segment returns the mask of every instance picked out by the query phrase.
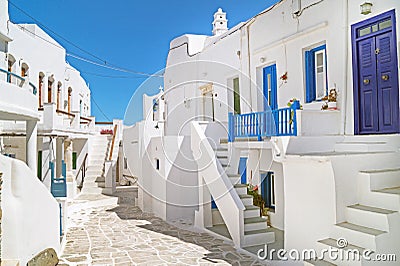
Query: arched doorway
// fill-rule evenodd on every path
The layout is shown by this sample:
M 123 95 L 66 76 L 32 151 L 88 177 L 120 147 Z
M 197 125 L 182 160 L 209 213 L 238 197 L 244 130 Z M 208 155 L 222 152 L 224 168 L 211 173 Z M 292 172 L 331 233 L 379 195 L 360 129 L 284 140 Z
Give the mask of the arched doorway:
M 15 63 L 16 61 L 14 57 L 10 54 L 8 56 L 8 64 L 7 68 L 8 72 L 13 73 L 15 69 L 14 70 L 15 66 Z M 13 79 L 11 74 L 8 74 L 7 77 L 7 82 L 12 83 Z
M 53 76 L 50 76 L 48 79 L 48 103 L 52 103 L 52 95 L 54 80 Z
M 42 92 L 43 88 L 43 81 L 45 76 L 44 73 L 40 72 L 39 75 L 39 91 L 38 95 L 39 101 L 39 108 L 42 108 L 43 107 L 42 100 L 43 90 Z
M 60 110 L 61 93 L 62 83 L 60 81 L 59 81 L 57 85 L 57 110 Z
M 68 89 L 68 113 L 71 113 L 71 107 L 72 101 L 71 103 L 72 97 L 72 89 L 70 86 Z
M 22 63 L 21 68 L 21 77 L 24 78 L 28 76 L 29 67 L 26 63 Z

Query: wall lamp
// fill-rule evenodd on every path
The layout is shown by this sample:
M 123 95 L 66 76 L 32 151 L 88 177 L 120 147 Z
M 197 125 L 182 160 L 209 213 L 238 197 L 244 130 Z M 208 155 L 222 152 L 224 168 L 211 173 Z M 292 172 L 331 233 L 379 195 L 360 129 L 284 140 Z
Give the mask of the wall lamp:
M 372 8 L 373 4 L 371 2 L 367 1 L 365 2 L 364 3 L 360 5 L 361 10 L 361 14 L 366 15 L 370 14 L 372 12 Z

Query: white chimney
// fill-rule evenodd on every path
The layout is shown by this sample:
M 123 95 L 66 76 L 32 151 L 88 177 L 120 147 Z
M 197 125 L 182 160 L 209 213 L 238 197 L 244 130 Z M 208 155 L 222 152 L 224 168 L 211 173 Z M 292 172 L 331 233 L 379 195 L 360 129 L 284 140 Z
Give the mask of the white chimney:
M 223 9 L 219 8 L 217 12 L 214 15 L 213 28 L 213 32 L 212 30 L 213 35 L 220 35 L 228 31 L 228 27 L 227 23 L 228 21 L 226 18 L 226 13 L 221 10 Z
M 3 34 L 8 34 L 7 25 L 7 21 L 9 20 L 8 7 L 8 0 L 0 0 L 0 32 Z

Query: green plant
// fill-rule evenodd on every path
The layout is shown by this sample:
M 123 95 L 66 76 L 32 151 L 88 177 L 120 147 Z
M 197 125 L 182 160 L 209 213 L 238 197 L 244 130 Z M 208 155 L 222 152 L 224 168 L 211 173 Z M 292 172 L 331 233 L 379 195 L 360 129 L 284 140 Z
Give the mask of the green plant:
M 258 192 L 258 187 L 257 185 L 255 186 L 251 184 L 247 184 L 247 194 L 253 196 L 253 205 L 260 207 L 260 216 L 266 215 L 266 213 L 268 210 L 269 209 L 265 208 L 265 202 L 261 195 Z
M 301 105 L 299 100 L 295 98 L 291 98 L 287 104 L 288 107 L 291 108 L 292 108 L 292 105 L 296 103 L 296 106 L 298 103 L 298 107 L 301 111 L 303 108 L 303 106 Z M 290 126 L 293 122 L 294 116 L 294 110 L 292 110 L 291 113 L 289 122 Z

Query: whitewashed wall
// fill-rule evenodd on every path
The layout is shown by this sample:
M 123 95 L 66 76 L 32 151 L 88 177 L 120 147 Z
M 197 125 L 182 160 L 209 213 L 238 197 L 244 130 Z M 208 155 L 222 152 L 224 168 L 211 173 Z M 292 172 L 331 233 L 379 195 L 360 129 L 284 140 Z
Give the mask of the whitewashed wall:
M 13 67 L 13 72 L 20 76 L 22 64 L 28 65 L 29 69 L 27 75 L 27 79 L 35 85 L 39 90 L 39 73 L 43 73 L 46 76 L 44 80 L 42 94 L 43 99 L 42 103 L 47 103 L 47 80 L 51 75 L 54 80 L 53 86 L 52 101 L 56 103 L 57 95 L 57 86 L 59 81 L 62 84 L 61 89 L 60 109 L 67 111 L 67 104 L 65 104 L 68 98 L 68 89 L 72 87 L 72 102 L 71 111 L 80 111 L 79 104 L 81 100 L 83 105 L 82 112 L 82 116 L 90 116 L 91 109 L 90 102 L 90 91 L 86 83 L 78 71 L 66 62 L 66 52 L 64 48 L 54 40 L 40 28 L 36 25 L 32 24 L 14 24 L 9 22 L 9 34 L 13 41 L 9 43 L 8 54 L 12 55 L 16 61 Z
M 3 173 L 2 200 L 2 243 L 1 256 L 3 260 L 18 260 L 21 265 L 26 265 L 27 262 L 40 252 L 48 248 L 54 248 L 58 254 L 60 250 L 60 243 L 59 239 L 60 233 L 59 206 L 57 202 L 42 183 L 36 177 L 36 173 L 34 173 L 21 161 L 0 156 L 0 166 Z

